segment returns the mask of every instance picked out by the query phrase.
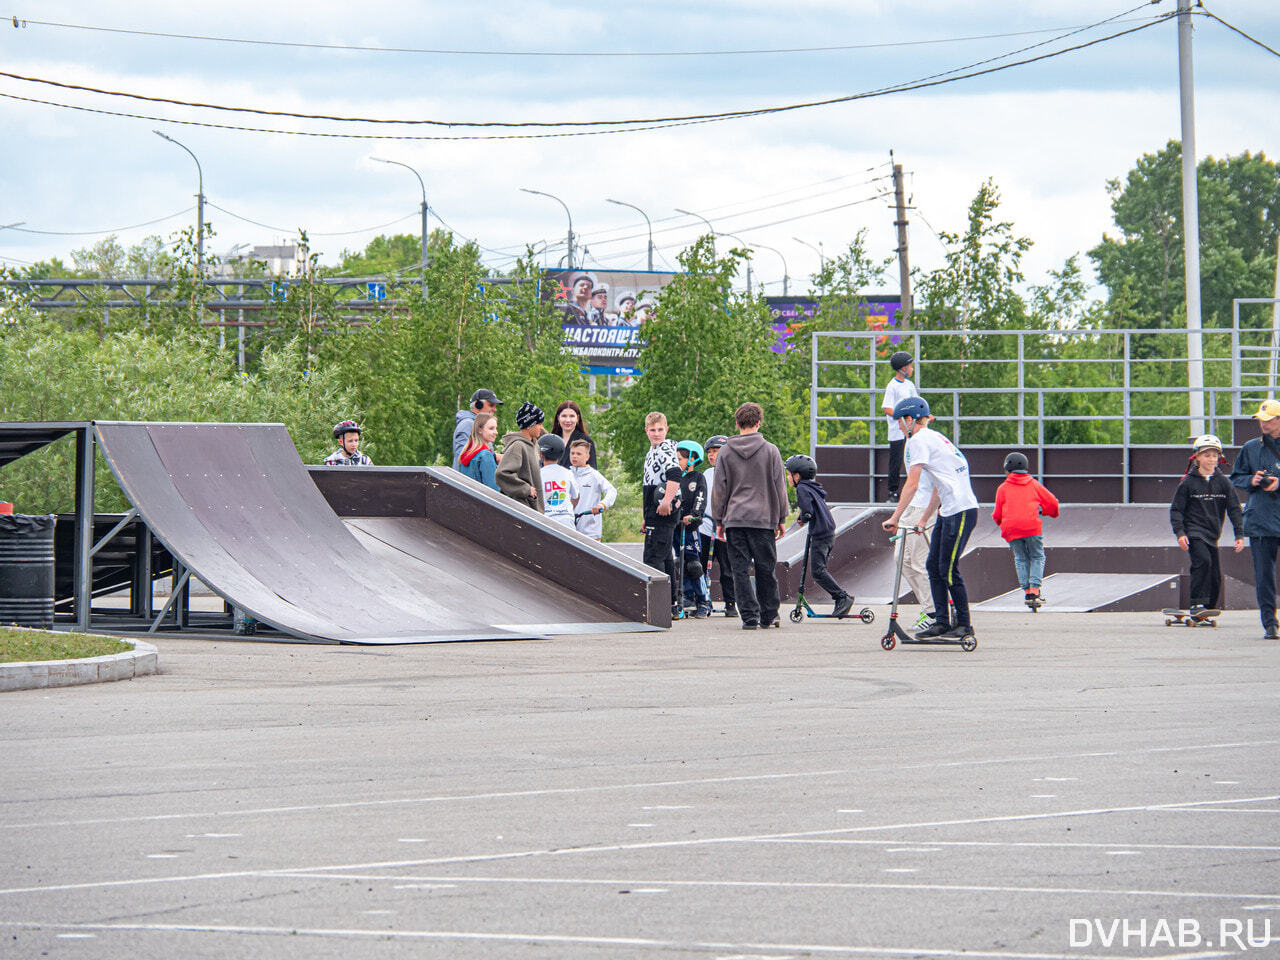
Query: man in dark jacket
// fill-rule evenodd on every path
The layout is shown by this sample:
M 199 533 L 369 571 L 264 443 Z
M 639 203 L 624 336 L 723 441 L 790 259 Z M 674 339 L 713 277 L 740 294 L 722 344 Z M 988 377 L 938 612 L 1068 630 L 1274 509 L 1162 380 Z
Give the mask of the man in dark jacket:
M 725 535 L 731 558 L 737 602 L 744 629 L 779 627 L 779 596 L 775 572 L 777 539 L 783 535 L 789 507 L 782 460 L 777 448 L 758 434 L 762 423 L 762 407 L 749 401 L 740 406 L 734 415 L 740 433 L 725 443 L 718 457 L 712 495 L 712 515 L 717 518 L 717 535 Z M 751 585 L 750 567 L 754 563 L 755 589 Z
M 1268 398 L 1261 403 L 1253 418 L 1258 420 L 1261 436 L 1247 442 L 1238 454 L 1231 475 L 1231 482 L 1236 488 L 1248 491 L 1249 497 L 1244 509 L 1244 533 L 1248 537 L 1254 567 L 1255 587 L 1265 639 L 1280 639 L 1276 605 L 1276 561 L 1280 546 L 1280 402 Z
M 497 406 L 503 404 L 492 390 L 482 388 L 475 391 L 472 396 L 469 409 L 457 411 L 455 418 L 455 430 L 452 437 L 452 467 L 457 471 L 460 467 L 459 458 L 467 443 L 476 415 L 483 412 L 497 413 Z
M 833 617 L 844 618 L 853 606 L 853 598 L 830 574 L 827 566 L 834 539 L 835 527 L 834 519 L 826 502 L 826 491 L 817 480 L 817 463 L 808 455 L 796 455 L 788 459 L 785 465 L 788 480 L 796 489 L 798 514 L 797 523 L 808 526 L 808 546 L 810 570 L 814 581 L 828 592 L 834 602 Z

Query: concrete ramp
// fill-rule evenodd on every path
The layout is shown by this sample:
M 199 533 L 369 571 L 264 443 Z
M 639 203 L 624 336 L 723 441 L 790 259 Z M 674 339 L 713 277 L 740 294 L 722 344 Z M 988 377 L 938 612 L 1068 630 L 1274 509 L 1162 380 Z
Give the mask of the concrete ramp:
M 1136 612 L 1156 610 L 1178 606 L 1178 577 L 1158 574 L 1122 574 L 1058 573 L 1044 578 L 1042 591 L 1046 599 L 1044 610 L 1055 612 Z M 1023 591 L 1019 588 L 973 605 L 976 610 L 998 612 L 1027 611 Z
M 300 460 L 286 429 L 278 424 L 99 423 L 95 424 L 99 447 L 120 486 L 153 533 L 185 568 L 225 600 L 279 631 L 304 640 L 362 644 L 414 643 L 546 636 L 584 620 L 597 629 L 647 629 L 618 610 L 599 603 L 584 604 L 563 585 L 545 578 L 504 577 L 506 552 L 496 548 L 506 529 L 548 522 L 532 513 L 525 519 L 479 500 L 471 522 L 491 527 L 485 547 L 466 549 L 464 535 L 446 545 L 438 539 L 419 542 L 415 565 L 400 561 L 408 552 L 374 532 L 356 533 L 340 520 Z M 551 532 L 543 556 L 551 564 L 564 555 L 579 557 L 584 547 L 558 540 Z M 459 585 L 482 570 L 491 570 L 483 598 Z M 650 575 L 635 571 L 636 593 L 648 592 Z M 361 468 L 330 468 L 335 473 L 356 473 Z

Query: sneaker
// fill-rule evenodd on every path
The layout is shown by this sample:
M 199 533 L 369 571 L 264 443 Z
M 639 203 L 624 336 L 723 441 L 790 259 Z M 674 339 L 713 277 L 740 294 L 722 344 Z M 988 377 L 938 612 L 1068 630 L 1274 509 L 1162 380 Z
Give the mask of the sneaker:
M 724 615 L 727 617 L 737 617 L 738 613 L 735 602 L 726 602 L 724 609 Z
M 887 502 L 893 503 L 897 503 L 899 500 L 899 493 L 896 491 L 890 491 L 887 497 Z
M 749 620 L 743 622 L 742 627 L 743 630 L 755 630 L 759 629 L 760 625 L 758 621 Z
M 843 618 L 848 614 L 852 607 L 854 601 L 851 595 L 846 595 L 837 600 L 833 609 L 833 616 L 837 618 Z
M 915 639 L 920 640 L 929 639 L 941 636 L 949 632 L 951 628 L 949 624 L 935 622 L 930 626 L 915 634 Z
M 761 629 L 780 628 L 780 619 L 776 617 L 766 623 L 762 623 Z
M 925 612 L 921 612 L 913 625 L 913 629 L 918 630 L 922 630 L 933 625 L 935 621 L 931 613 Z
M 711 608 L 710 604 L 698 603 L 695 607 L 693 614 L 694 617 L 700 619 L 704 619 L 710 616 L 711 612 Z
M 671 611 L 671 616 L 673 621 L 683 619 L 686 617 L 685 611 L 680 604 L 673 604 Z
M 972 627 L 967 625 L 958 625 L 946 630 L 938 635 L 941 639 L 953 639 L 960 640 L 973 634 Z
M 1276 624 L 1272 624 L 1265 629 L 1263 639 L 1272 640 L 1280 639 L 1280 628 L 1278 628 Z

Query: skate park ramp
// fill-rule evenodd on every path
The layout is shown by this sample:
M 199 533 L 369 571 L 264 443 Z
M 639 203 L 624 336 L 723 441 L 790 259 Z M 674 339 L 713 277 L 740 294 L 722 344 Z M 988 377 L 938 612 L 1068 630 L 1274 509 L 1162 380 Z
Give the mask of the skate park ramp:
M 427 519 L 427 505 L 395 502 L 401 518 L 417 519 L 416 536 L 353 530 L 338 517 L 302 463 L 283 424 L 95 423 L 98 445 L 117 482 L 155 535 L 181 564 L 227 602 L 291 637 L 318 642 L 376 644 L 541 637 L 558 633 L 648 630 L 669 611 L 665 598 L 652 617 L 648 597 L 666 592 L 666 579 L 621 558 L 596 557 L 602 550 L 573 532 L 549 529 L 549 521 L 507 502 L 460 475 L 436 480 L 435 487 L 450 491 L 438 509 L 474 526 L 473 535 Z M 590 589 L 576 589 L 553 569 L 579 570 L 590 565 L 609 569 L 602 581 L 631 587 L 611 604 Z M 326 468 L 334 474 L 392 471 L 397 468 Z M 417 468 L 418 492 L 426 495 L 431 468 Z M 388 495 L 365 497 L 375 507 Z
M 1055 573 L 1044 578 L 1042 592 L 1054 612 L 1142 612 L 1178 606 L 1178 577 L 1155 574 L 1125 574 Z M 1023 590 L 1016 589 L 973 605 L 976 610 L 996 612 L 1027 612 Z

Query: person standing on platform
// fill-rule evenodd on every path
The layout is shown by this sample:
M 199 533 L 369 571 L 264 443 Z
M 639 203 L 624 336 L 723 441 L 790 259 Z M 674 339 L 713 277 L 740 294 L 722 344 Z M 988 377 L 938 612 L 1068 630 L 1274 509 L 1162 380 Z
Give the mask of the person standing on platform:
M 893 413 L 899 401 L 919 395 L 911 378 L 914 371 L 914 363 L 911 354 L 899 350 L 890 357 L 890 365 L 894 371 L 894 377 L 887 383 L 882 403 L 882 409 L 888 420 L 889 465 L 887 475 L 888 501 L 897 503 L 900 492 L 904 450 L 906 439 Z

